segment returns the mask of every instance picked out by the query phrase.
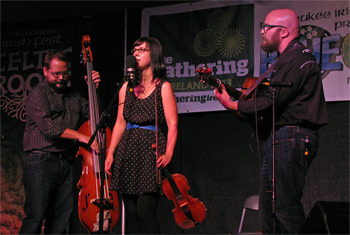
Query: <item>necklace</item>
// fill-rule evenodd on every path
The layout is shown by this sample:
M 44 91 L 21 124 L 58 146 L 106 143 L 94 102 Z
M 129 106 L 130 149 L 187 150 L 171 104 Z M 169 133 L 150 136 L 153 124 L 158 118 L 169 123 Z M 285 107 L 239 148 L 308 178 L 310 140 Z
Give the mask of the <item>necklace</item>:
M 149 83 L 144 82 L 143 84 L 140 84 L 134 88 L 135 95 L 139 98 L 143 98 L 148 96 L 151 92 L 152 90 L 153 92 L 154 83 L 152 82 L 147 82 Z

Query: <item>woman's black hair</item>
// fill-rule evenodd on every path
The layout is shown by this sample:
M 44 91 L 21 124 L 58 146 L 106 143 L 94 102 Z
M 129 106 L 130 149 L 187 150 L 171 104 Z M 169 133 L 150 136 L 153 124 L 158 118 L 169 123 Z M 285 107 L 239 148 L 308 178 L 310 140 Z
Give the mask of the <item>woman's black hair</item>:
M 164 80 L 167 78 L 166 69 L 163 60 L 162 47 L 160 43 L 156 38 L 152 37 L 141 37 L 134 42 L 133 47 L 138 46 L 139 46 L 145 42 L 146 43 L 147 43 L 150 50 L 151 64 L 152 69 L 153 73 L 153 77 L 152 81 L 153 81 L 157 78 Z

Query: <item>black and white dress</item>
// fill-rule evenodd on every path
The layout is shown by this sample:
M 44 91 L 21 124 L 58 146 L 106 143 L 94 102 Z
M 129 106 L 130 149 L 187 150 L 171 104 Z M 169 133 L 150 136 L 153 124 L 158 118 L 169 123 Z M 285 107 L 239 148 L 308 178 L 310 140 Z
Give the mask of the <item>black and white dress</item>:
M 161 96 L 161 88 L 164 83 L 162 80 L 152 93 L 147 97 L 143 99 L 139 99 L 133 92 L 129 92 L 129 87 L 127 87 L 123 113 L 125 121 L 135 126 L 139 125 L 141 128 L 134 128 L 126 129 L 116 150 L 114 157 L 114 162 L 112 174 L 112 178 L 110 188 L 125 194 L 134 194 L 139 195 L 150 192 L 160 192 L 160 188 L 157 182 L 156 171 L 156 162 L 155 149 L 152 149 L 152 144 L 156 143 L 156 131 L 142 128 L 146 126 L 155 126 L 155 97 L 157 94 L 157 99 L 158 119 L 160 130 L 158 134 L 158 138 L 159 149 L 161 154 L 165 153 L 166 143 L 166 123 Z

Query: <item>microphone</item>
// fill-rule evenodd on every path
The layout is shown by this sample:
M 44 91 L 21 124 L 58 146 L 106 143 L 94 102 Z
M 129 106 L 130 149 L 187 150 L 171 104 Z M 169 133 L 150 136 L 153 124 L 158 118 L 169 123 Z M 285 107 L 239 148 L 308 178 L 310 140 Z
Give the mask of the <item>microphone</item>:
M 136 85 L 135 76 L 136 66 L 137 62 L 135 57 L 132 55 L 128 55 L 126 59 L 126 75 L 128 79 L 130 88 L 130 92 L 133 92 L 133 90 Z

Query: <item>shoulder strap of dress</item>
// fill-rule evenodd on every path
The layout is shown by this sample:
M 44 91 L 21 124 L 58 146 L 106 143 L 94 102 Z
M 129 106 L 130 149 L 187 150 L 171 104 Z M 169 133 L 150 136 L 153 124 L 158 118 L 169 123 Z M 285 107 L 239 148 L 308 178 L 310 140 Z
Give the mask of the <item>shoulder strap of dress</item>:
M 160 80 L 158 84 L 156 84 L 156 91 L 157 89 L 156 96 L 157 94 L 161 95 L 161 89 L 163 85 L 165 82 L 165 80 Z

